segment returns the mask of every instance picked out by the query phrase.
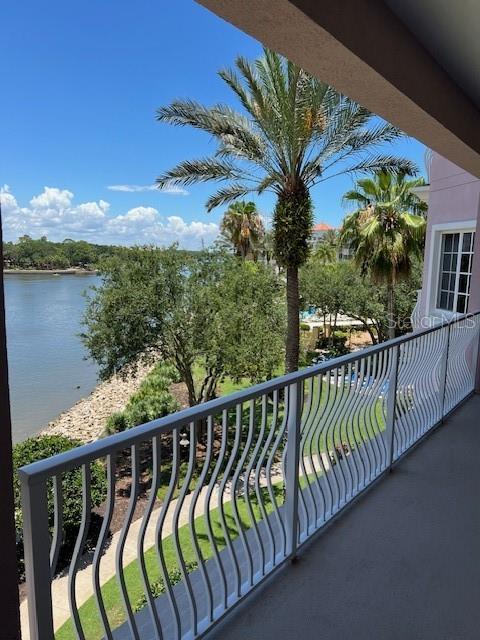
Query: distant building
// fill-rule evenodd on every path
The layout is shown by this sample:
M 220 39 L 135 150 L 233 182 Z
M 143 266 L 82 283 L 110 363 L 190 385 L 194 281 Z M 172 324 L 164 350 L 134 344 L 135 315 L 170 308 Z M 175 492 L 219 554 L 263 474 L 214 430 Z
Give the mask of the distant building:
M 312 229 L 311 240 L 313 244 L 323 240 L 325 235 L 329 231 L 338 231 L 337 227 L 333 227 L 326 223 L 322 222 L 316 224 Z
M 328 232 L 334 232 L 338 233 L 341 229 L 338 227 L 334 227 L 324 222 L 320 222 L 312 227 L 311 240 L 311 244 L 314 246 L 320 242 L 324 240 Z M 337 245 L 337 254 L 338 260 L 345 260 L 350 259 L 353 255 L 353 251 L 347 246 Z

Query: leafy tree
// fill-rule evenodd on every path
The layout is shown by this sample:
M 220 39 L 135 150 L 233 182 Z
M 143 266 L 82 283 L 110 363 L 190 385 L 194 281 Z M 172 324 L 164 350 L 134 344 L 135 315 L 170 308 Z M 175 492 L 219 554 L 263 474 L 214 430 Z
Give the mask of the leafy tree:
M 363 274 L 368 273 L 374 282 L 386 285 L 387 291 L 388 334 L 390 339 L 395 336 L 395 288 L 398 282 L 411 276 L 412 260 L 422 257 L 426 223 L 423 214 L 426 206 L 412 192 L 412 188 L 423 184 L 423 179 L 410 180 L 403 174 L 393 176 L 385 171 L 377 171 L 373 177 L 358 180 L 356 188 L 346 193 L 344 197 L 344 201 L 356 203 L 360 208 L 346 217 L 342 232 L 342 239 L 350 244 L 355 253 L 354 260 L 360 267 Z
M 158 111 L 158 120 L 181 126 L 190 126 L 204 131 L 216 139 L 218 147 L 214 157 L 185 161 L 158 177 L 157 182 L 160 187 L 167 184 L 188 185 L 196 182 L 217 181 L 227 183 L 207 200 L 207 210 L 255 192 L 272 191 L 277 197 L 273 221 L 275 254 L 278 264 L 286 269 L 288 323 L 286 349 L 286 371 L 298 368 L 299 338 L 299 305 L 298 270 L 308 257 L 312 218 L 311 187 L 336 175 L 384 169 L 413 173 L 417 168 L 409 161 L 376 152 L 377 146 L 397 140 L 403 134 L 392 125 L 373 120 L 370 112 L 272 51 L 265 49 L 263 57 L 253 62 L 241 57 L 236 60 L 236 70 L 222 70 L 219 75 L 239 100 L 243 113 L 221 104 L 206 107 L 192 100 L 176 101 Z
M 63 251 L 71 265 L 83 267 L 95 263 L 97 256 L 97 251 L 95 246 L 85 241 L 77 241 L 65 242 L 65 240 L 62 244 Z
M 300 272 L 301 295 L 304 307 L 315 306 L 323 316 L 343 314 L 362 324 L 374 344 L 379 340 L 387 339 L 389 332 L 389 319 L 387 311 L 388 290 L 386 285 L 379 285 L 367 275 L 363 276 L 353 261 L 341 261 L 334 264 L 325 265 L 312 256 Z M 396 300 L 394 322 L 396 335 L 410 331 L 410 317 L 415 303 L 417 289 L 421 286 L 422 262 L 414 261 L 410 276 L 396 285 Z
M 165 250 L 141 248 L 126 249 L 118 255 L 105 261 L 99 269 L 103 282 L 90 296 L 84 319 L 87 330 L 82 337 L 92 358 L 100 364 L 102 377 L 106 377 L 139 358 L 152 361 L 159 357 L 174 364 L 187 388 L 190 404 L 194 405 L 214 397 L 219 380 L 226 375 L 236 378 L 248 377 L 255 382 L 272 375 L 282 355 L 283 311 L 278 281 L 272 270 L 260 263 L 246 262 L 220 252 L 202 252 L 196 255 L 189 255 L 173 247 Z
M 249 258 L 256 258 L 264 236 L 264 227 L 254 202 L 239 201 L 231 204 L 224 215 L 220 227 L 221 235 L 228 245 L 233 247 L 236 255 L 244 259 Z

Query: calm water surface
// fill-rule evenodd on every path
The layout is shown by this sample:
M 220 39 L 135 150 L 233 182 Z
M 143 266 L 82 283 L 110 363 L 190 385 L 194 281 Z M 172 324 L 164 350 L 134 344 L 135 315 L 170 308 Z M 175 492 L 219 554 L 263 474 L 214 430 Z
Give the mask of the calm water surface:
M 5 285 L 7 337 L 14 442 L 17 442 L 35 433 L 61 412 L 89 393 L 96 386 L 97 370 L 93 363 L 84 359 L 86 352 L 78 336 L 81 329 L 80 321 L 86 302 L 81 293 L 99 281 L 95 275 L 65 275 L 33 274 L 5 274 Z

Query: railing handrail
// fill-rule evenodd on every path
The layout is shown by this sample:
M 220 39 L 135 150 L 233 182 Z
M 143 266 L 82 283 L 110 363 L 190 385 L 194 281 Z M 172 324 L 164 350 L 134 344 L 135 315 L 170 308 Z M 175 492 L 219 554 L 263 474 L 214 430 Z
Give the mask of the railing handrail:
M 480 315 L 480 310 L 457 316 L 433 326 L 404 335 L 319 364 L 254 385 L 246 389 L 194 406 L 135 427 L 126 431 L 108 436 L 97 441 L 85 444 L 67 451 L 22 467 L 18 472 L 21 478 L 30 485 L 100 458 L 184 425 L 201 420 L 211 415 L 216 414 L 242 403 L 317 375 L 327 373 L 333 369 L 353 363 L 401 344 L 405 343 L 453 324 Z

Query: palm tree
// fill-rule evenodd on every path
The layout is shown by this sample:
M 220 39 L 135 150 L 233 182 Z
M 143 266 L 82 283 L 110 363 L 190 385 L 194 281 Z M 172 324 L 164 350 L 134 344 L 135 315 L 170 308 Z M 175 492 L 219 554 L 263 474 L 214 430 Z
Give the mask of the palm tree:
M 158 121 L 200 129 L 217 140 L 217 151 L 212 157 L 183 161 L 157 178 L 157 185 L 188 185 L 198 182 L 214 181 L 225 183 L 206 201 L 207 211 L 251 193 L 274 192 L 276 199 L 273 221 L 275 259 L 286 272 L 287 310 L 286 372 L 298 369 L 299 337 L 299 308 L 298 269 L 307 260 L 313 215 L 310 191 L 313 186 L 334 176 L 347 173 L 368 172 L 382 168 L 395 172 L 415 173 L 416 167 L 412 162 L 380 153 L 378 146 L 395 140 L 403 134 L 392 125 L 372 119 L 370 112 L 273 51 L 264 48 L 264 55 L 258 60 L 251 62 L 242 57 L 237 58 L 235 70 L 222 70 L 219 75 L 236 96 L 243 111 L 238 111 L 222 103 L 207 107 L 191 100 L 176 101 L 157 110 Z
M 339 233 L 337 229 L 329 229 L 323 234 L 322 241 L 332 246 L 337 247 L 339 239 Z
M 231 204 L 225 213 L 220 226 L 221 236 L 229 245 L 233 247 L 236 254 L 244 259 L 249 257 L 256 258 L 265 233 L 263 223 L 258 213 L 256 206 L 254 202 L 238 201 Z
M 267 228 L 265 230 L 262 242 L 261 249 L 262 256 L 266 263 L 269 264 L 271 263 L 274 257 L 274 244 L 273 233 L 271 229 Z
M 355 189 L 345 193 L 344 201 L 356 203 L 360 208 L 346 217 L 340 237 L 351 246 L 355 253 L 354 258 L 364 274 L 369 273 L 373 280 L 387 286 L 387 310 L 389 333 L 389 338 L 395 337 L 394 309 L 395 305 L 395 283 L 410 276 L 412 265 L 412 259 L 422 257 L 426 224 L 425 215 L 427 205 L 412 192 L 413 188 L 424 184 L 424 179 L 408 179 L 402 173 L 394 176 L 385 171 L 377 171 L 373 178 L 358 179 Z
M 325 265 L 334 263 L 337 257 L 337 253 L 336 246 L 324 240 L 319 241 L 314 248 L 314 253 L 313 257 L 321 264 Z

